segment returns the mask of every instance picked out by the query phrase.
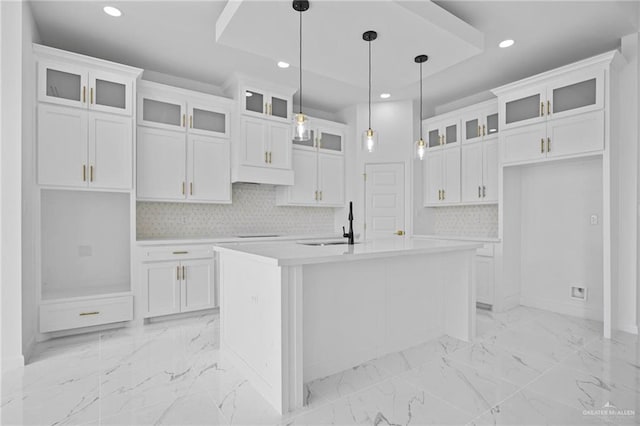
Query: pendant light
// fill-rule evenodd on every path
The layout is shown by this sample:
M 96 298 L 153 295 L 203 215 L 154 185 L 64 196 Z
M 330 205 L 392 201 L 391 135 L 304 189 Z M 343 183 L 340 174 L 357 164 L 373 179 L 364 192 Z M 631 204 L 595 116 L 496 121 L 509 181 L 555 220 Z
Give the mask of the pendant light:
M 426 144 L 423 138 L 422 122 L 422 118 L 423 110 L 422 112 L 423 102 L 423 95 L 422 82 L 423 78 L 422 69 L 422 64 L 428 60 L 428 55 L 419 55 L 415 57 L 414 62 L 419 63 L 420 69 L 420 125 L 420 137 L 416 144 L 416 155 L 419 160 L 423 160 L 426 148 Z
M 294 0 L 292 3 L 293 9 L 299 13 L 299 95 L 299 112 L 294 115 L 293 126 L 293 141 L 306 141 L 310 139 L 310 126 L 309 117 L 303 113 L 302 107 L 303 103 L 302 82 L 302 13 L 309 9 L 309 1 L 305 0 Z
M 370 30 L 363 33 L 362 38 L 368 42 L 369 48 L 368 52 L 369 57 L 368 68 L 369 72 L 368 113 L 368 129 L 363 134 L 362 144 L 364 149 L 371 153 L 375 151 L 377 144 L 377 140 L 378 136 L 377 132 L 373 131 L 371 127 L 371 42 L 377 39 L 377 32 Z

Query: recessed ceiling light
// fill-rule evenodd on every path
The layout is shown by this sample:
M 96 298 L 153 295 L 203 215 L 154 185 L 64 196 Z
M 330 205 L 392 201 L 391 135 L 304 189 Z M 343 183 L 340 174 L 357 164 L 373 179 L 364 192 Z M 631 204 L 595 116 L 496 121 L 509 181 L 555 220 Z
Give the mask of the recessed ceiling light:
M 277 64 L 278 67 L 284 69 L 289 67 L 291 65 L 288 63 L 283 61 L 279 61 Z
M 390 98 L 391 94 L 387 93 L 382 93 L 381 95 L 380 93 L 380 98 L 385 99 L 386 99 Z
M 506 48 L 511 46 L 514 44 L 514 40 L 510 39 L 505 39 L 507 40 L 504 40 L 499 43 L 499 47 L 502 48 Z
M 120 17 L 122 14 L 122 12 L 118 9 L 114 7 L 110 6 L 105 6 L 103 9 L 104 12 L 109 15 L 113 17 Z

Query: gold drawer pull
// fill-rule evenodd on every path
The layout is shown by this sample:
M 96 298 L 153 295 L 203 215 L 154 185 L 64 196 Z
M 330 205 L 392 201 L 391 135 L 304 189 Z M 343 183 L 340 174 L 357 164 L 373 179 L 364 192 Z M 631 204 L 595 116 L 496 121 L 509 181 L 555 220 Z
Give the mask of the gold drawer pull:
M 185 182 L 182 182 L 182 195 L 185 195 Z
M 92 166 L 94 165 L 90 166 L 90 182 L 93 182 L 94 180 L 94 166 Z
M 84 183 L 86 180 L 86 165 L 83 165 L 82 168 L 82 179 Z
M 186 114 L 183 114 L 182 117 L 182 127 L 186 127 Z
M 547 115 L 550 115 L 551 113 L 551 109 L 550 102 L 548 99 L 547 104 Z
M 176 272 L 176 277 L 177 281 L 180 281 L 180 266 L 177 266 L 176 268 L 177 274 Z
M 91 88 L 90 91 L 90 104 L 91 104 L 95 103 L 93 101 L 93 88 Z
M 179 254 L 188 254 L 188 251 L 175 251 L 172 253 L 176 255 Z
M 541 102 L 540 105 L 540 115 L 541 117 L 544 116 L 544 102 Z
M 186 278 L 186 270 L 185 266 L 182 266 L 182 279 L 185 280 L 186 280 L 187 276 Z
M 548 136 L 547 141 L 547 152 L 550 152 L 550 139 Z
M 86 86 L 83 86 L 83 92 L 82 99 L 82 103 L 86 103 Z
M 541 143 L 540 147 L 541 145 L 540 151 L 541 149 L 541 153 L 544 153 L 544 138 L 541 138 Z
M 87 316 L 98 315 L 101 313 L 98 311 L 94 311 L 90 312 L 82 312 L 78 315 L 81 316 Z
M 193 195 L 193 182 L 190 182 L 190 195 Z
M 194 116 L 190 115 L 189 124 L 190 124 L 190 128 L 193 128 L 193 117 Z
M 272 152 L 269 152 L 268 158 L 269 156 L 269 161 L 268 161 L 270 165 L 272 162 Z
M 482 135 L 485 136 L 486 136 L 486 125 L 483 124 L 482 127 Z

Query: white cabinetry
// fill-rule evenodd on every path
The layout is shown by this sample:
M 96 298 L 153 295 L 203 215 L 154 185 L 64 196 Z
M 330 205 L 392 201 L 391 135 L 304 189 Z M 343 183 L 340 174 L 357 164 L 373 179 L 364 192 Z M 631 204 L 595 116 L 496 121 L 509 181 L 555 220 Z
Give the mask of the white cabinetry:
M 139 271 L 139 283 L 141 287 L 141 301 L 140 308 L 145 318 L 212 308 L 217 306 L 215 283 L 215 264 L 213 250 L 209 247 L 164 246 L 142 249 Z
M 142 82 L 139 97 L 139 114 L 137 150 L 137 199 L 142 200 L 231 203 L 229 120 L 230 100 L 147 82 Z
M 504 130 L 501 134 L 502 155 L 501 159 L 503 164 L 516 164 L 540 161 L 550 158 L 566 157 L 601 152 L 604 148 L 604 86 L 605 72 L 602 66 L 597 65 L 568 72 L 550 75 L 546 78 L 528 79 L 493 91 L 498 94 L 501 114 L 501 125 Z
M 461 182 L 460 167 L 461 163 L 460 154 L 460 147 L 457 143 L 455 146 L 449 147 L 444 146 L 442 149 L 432 150 L 428 150 L 426 157 L 426 171 L 424 175 L 425 181 L 425 195 L 424 193 L 425 206 L 431 206 L 460 203 L 460 188 Z
M 293 141 L 293 168 L 295 175 L 294 185 L 277 188 L 277 205 L 319 206 L 324 207 L 339 207 L 344 206 L 345 178 L 343 146 L 344 136 L 344 125 L 323 120 L 311 119 L 316 126 L 310 133 L 310 139 L 305 141 Z
M 227 92 L 235 99 L 237 111 L 232 121 L 235 134 L 239 136 L 238 143 L 233 143 L 232 154 L 231 182 L 249 182 L 279 185 L 292 185 L 294 181 L 294 173 L 292 167 L 291 121 L 292 113 L 292 97 L 295 89 L 281 87 L 265 82 L 253 81 L 244 77 L 234 76 L 225 86 Z
M 493 306 L 494 302 L 495 273 L 494 268 L 494 244 L 486 243 L 483 248 L 477 250 L 476 258 L 476 301 L 485 305 Z

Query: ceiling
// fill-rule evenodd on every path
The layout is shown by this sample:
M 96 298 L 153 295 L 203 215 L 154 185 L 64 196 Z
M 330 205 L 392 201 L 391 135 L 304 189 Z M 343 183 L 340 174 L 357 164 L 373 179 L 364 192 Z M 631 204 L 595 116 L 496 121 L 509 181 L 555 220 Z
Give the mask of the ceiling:
M 418 94 L 418 69 L 412 57 L 423 52 L 431 56 L 424 66 L 425 110 L 531 75 L 619 47 L 622 36 L 638 31 L 639 1 L 548 1 L 436 1 L 355 0 L 351 1 L 311 0 L 311 9 L 304 14 L 305 32 L 304 81 L 305 105 L 331 113 L 367 99 L 367 49 L 360 33 L 375 28 L 380 34 L 373 46 L 373 100 L 382 92 L 391 92 L 391 100 L 416 98 Z M 123 17 L 113 19 L 102 12 L 105 1 L 30 1 L 42 43 L 47 45 L 204 83 L 220 86 L 234 71 L 297 88 L 297 20 L 288 1 L 242 1 L 241 13 L 230 18 L 228 28 L 220 29 L 216 39 L 216 23 L 227 5 L 227 1 L 115 1 L 107 3 L 122 9 Z M 517 44 L 507 49 L 499 49 L 496 43 L 505 38 L 514 38 Z M 293 64 L 289 69 L 278 69 L 275 60 L 287 60 Z

